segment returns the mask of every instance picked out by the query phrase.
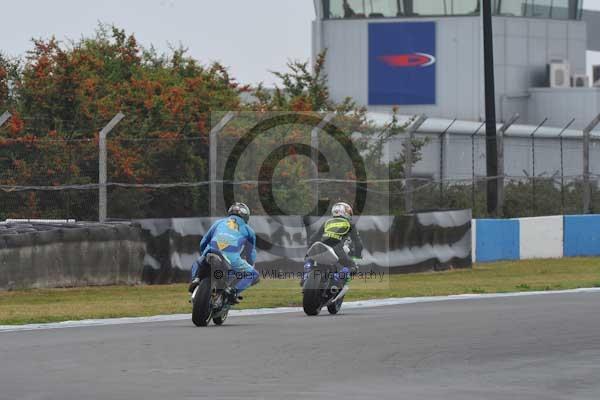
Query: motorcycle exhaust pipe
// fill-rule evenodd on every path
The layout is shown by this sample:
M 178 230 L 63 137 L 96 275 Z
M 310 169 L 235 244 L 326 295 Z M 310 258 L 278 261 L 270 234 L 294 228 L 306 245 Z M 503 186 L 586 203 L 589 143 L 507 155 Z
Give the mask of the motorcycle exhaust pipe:
M 335 303 L 340 299 L 346 295 L 346 294 L 349 290 L 349 286 L 346 285 L 342 290 L 342 291 L 338 293 L 336 297 L 328 302 L 328 305 L 334 304 Z

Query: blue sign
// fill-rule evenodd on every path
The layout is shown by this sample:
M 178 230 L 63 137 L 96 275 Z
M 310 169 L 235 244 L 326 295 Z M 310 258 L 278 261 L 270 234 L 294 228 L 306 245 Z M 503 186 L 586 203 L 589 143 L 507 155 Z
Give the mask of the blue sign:
M 369 105 L 427 105 L 436 104 L 436 27 L 435 22 L 408 22 L 404 23 L 369 23 Z

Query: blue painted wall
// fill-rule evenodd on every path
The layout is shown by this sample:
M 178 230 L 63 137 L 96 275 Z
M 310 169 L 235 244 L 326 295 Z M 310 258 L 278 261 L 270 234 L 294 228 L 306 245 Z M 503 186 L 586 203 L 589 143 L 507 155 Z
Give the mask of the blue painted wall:
M 516 260 L 520 259 L 520 233 L 519 220 L 484 220 L 476 220 L 476 257 L 478 262 L 489 262 L 501 260 Z
M 564 216 L 564 253 L 565 257 L 589 256 L 600 256 L 600 215 L 583 215 L 579 216 Z

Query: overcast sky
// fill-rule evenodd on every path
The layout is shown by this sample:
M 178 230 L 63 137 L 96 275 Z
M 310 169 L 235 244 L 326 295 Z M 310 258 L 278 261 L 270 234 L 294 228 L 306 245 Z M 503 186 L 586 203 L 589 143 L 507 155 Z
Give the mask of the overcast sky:
M 75 38 L 92 34 L 99 21 L 116 25 L 136 34 L 139 41 L 146 46 L 153 44 L 159 50 L 166 51 L 170 42 L 175 45 L 182 44 L 189 49 L 190 54 L 203 62 L 220 61 L 231 69 L 234 76 L 244 83 L 275 82 L 268 70 L 283 70 L 288 59 L 309 60 L 311 52 L 311 22 L 314 18 L 313 0 L 99 0 L 18 0 L 2 4 L 2 21 L 0 25 L 0 51 L 13 55 L 21 55 L 31 48 L 30 40 L 33 36 L 46 38 L 54 34 L 60 39 Z
M 169 43 L 176 45 L 180 43 L 189 48 L 190 54 L 203 62 L 220 61 L 231 69 L 234 76 L 244 83 L 256 83 L 262 81 L 269 85 L 276 82 L 268 70 L 283 70 L 288 59 L 309 60 L 311 51 L 311 22 L 314 18 L 314 0 L 101 0 L 17 0 L 2 4 L 2 21 L 0 25 L 0 51 L 15 56 L 24 54 L 31 47 L 30 38 L 47 38 L 54 34 L 60 40 L 73 39 L 92 34 L 99 21 L 114 24 L 136 34 L 141 43 L 146 46 L 153 44 L 160 50 L 166 51 Z M 586 0 L 585 8 L 600 9 L 600 0 Z M 594 64 L 600 64 L 600 53 L 592 55 Z

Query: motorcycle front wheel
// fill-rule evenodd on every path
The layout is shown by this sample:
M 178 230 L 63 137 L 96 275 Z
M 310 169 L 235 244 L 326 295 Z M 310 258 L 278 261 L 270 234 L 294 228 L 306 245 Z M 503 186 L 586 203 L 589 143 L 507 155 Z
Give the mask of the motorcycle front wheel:
M 225 322 L 228 316 L 229 311 L 227 310 L 228 311 L 224 311 L 220 316 L 216 317 L 213 318 L 213 320 L 214 324 L 218 326 L 222 326 Z
M 342 298 L 338 300 L 334 303 L 327 306 L 328 311 L 331 315 L 335 315 L 338 314 L 341 309 L 344 300 L 343 296 Z
M 226 320 L 227 319 L 227 315 L 225 315 L 221 317 L 217 317 L 213 319 L 213 322 L 218 326 L 222 326 Z

